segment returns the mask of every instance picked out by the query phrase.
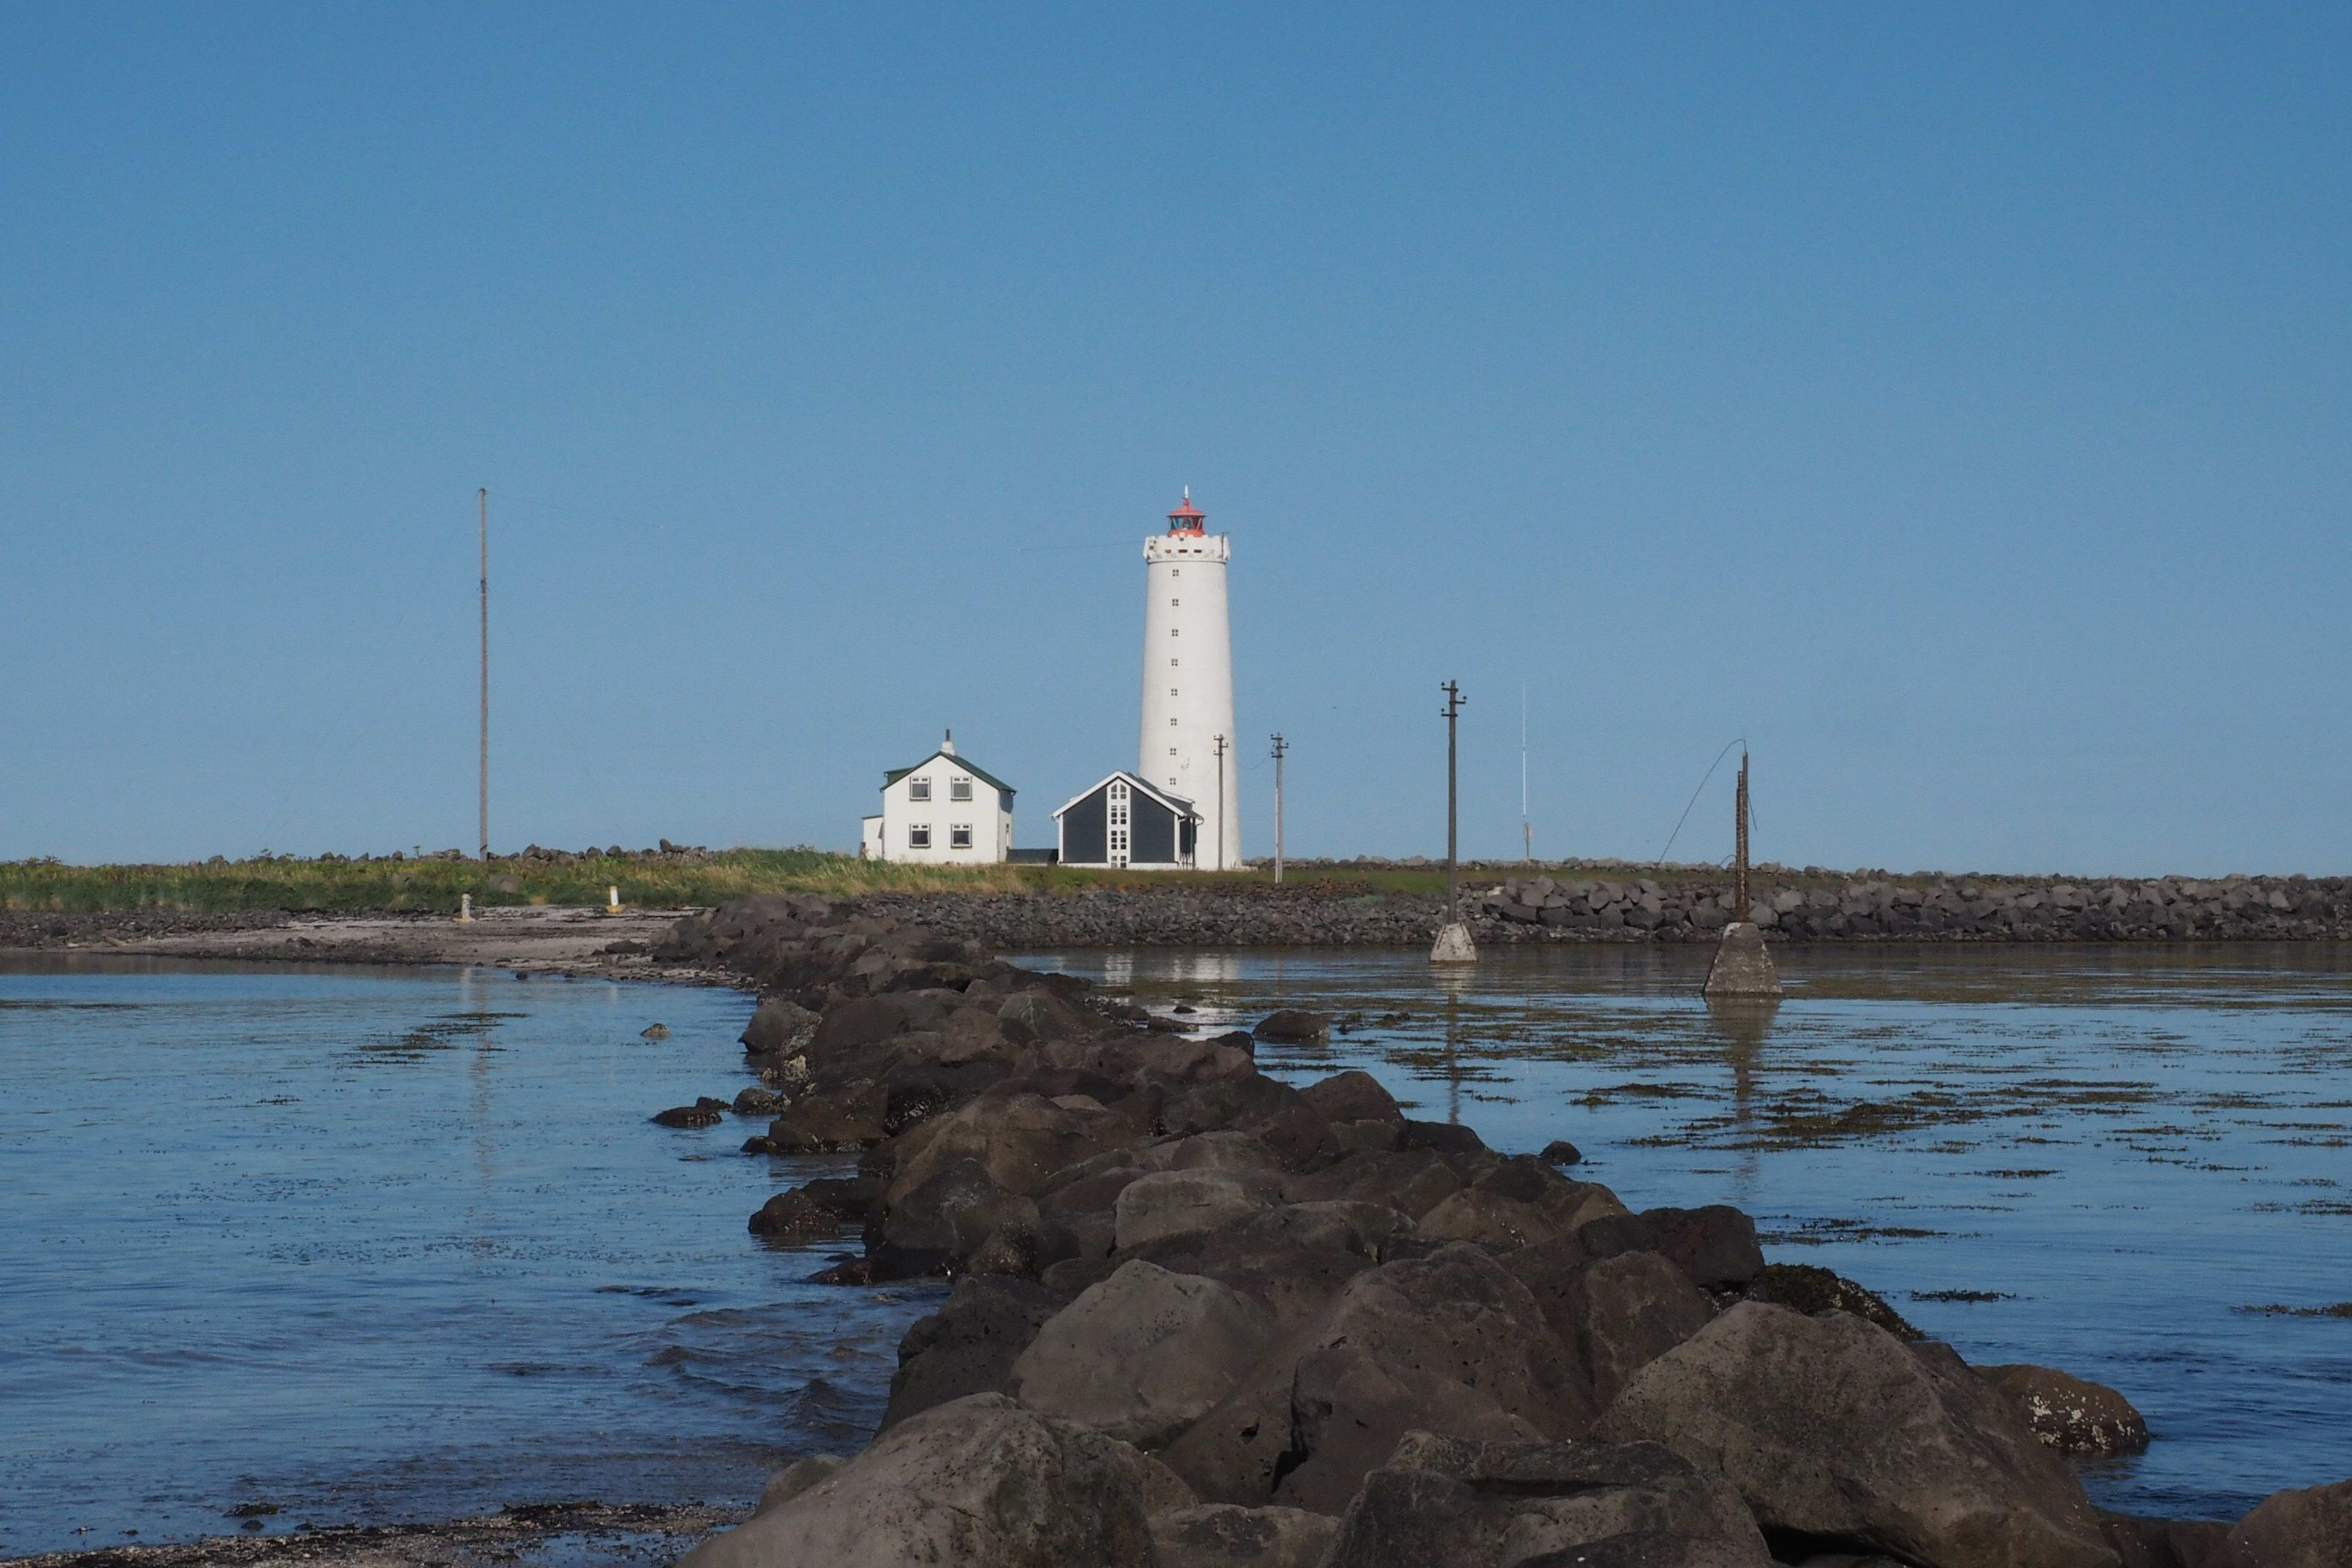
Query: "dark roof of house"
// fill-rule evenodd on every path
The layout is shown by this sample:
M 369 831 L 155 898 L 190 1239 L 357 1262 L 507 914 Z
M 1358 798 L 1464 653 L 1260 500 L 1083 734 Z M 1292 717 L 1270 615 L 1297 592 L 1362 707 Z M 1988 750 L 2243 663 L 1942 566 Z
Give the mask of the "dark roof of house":
M 1050 815 L 1057 818 L 1079 803 L 1116 780 L 1124 780 L 1184 818 L 1196 816 L 1192 801 L 1153 785 L 1139 776 L 1125 770 L 1117 770 L 1079 793 Z
M 1015 793 L 1013 787 L 978 766 L 963 756 L 942 751 L 936 751 L 929 756 L 908 767 L 886 771 L 885 788 L 936 759 L 945 758 L 957 767 L 1008 795 Z

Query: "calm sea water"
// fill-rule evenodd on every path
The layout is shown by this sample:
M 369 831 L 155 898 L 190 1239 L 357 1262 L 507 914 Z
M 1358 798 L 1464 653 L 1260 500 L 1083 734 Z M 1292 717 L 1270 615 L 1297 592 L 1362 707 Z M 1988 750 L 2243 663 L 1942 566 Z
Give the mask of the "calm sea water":
M 2270 1491 L 2352 1478 L 2352 1320 L 2248 1311 L 2352 1300 L 2352 952 L 2335 946 L 2247 944 L 2233 947 L 1803 949 L 1781 959 L 1790 995 L 1771 1011 L 1710 1009 L 1698 998 L 1706 951 L 1580 947 L 1491 951 L 1475 970 L 1448 979 L 1418 955 L 1356 952 L 1037 953 L 1024 962 L 1086 974 L 1161 1010 L 1188 1004 L 1204 1026 L 1252 1021 L 1277 1005 L 1360 1017 L 1326 1049 L 1260 1048 L 1261 1065 L 1297 1080 L 1360 1066 L 1433 1119 L 1468 1121 L 1496 1148 L 1528 1152 L 1566 1137 L 1633 1206 L 1731 1202 L 1757 1215 L 1772 1260 L 1824 1265 L 1860 1280 L 1977 1364 L 2032 1360 L 2118 1387 L 2146 1414 L 2157 1438 L 2147 1456 L 2087 1468 L 2084 1482 L 2105 1507 L 2166 1516 L 2233 1518 Z
M 782 1458 L 860 1446 L 878 1416 L 898 1338 L 939 1288 L 845 1290 L 805 1284 L 822 1255 L 760 1247 L 743 1220 L 774 1189 L 843 1164 L 738 1156 L 743 1124 L 678 1133 L 646 1122 L 655 1108 L 739 1088 L 741 994 L 451 972 L 193 968 L 89 963 L 0 973 L 0 1554 L 221 1531 L 238 1504 L 274 1503 L 266 1526 L 446 1518 L 536 1500 L 746 1501 Z M 1702 953 L 1580 949 L 1503 952 L 1451 984 L 1402 953 L 1034 954 L 1215 1028 L 1286 1003 L 1363 1017 L 1328 1049 L 1261 1052 L 1268 1068 L 1297 1079 L 1363 1065 L 1430 1117 L 1457 1116 L 1511 1151 L 1566 1136 L 1635 1205 L 1731 1200 L 1762 1216 L 1771 1257 L 1836 1267 L 1977 1361 L 2040 1360 L 2124 1388 L 2159 1434 L 2152 1452 L 2087 1476 L 2103 1502 L 2142 1511 L 2231 1517 L 2269 1490 L 2352 1475 L 2352 1321 L 2240 1311 L 2352 1300 L 2352 956 L 2328 948 L 1801 953 L 1786 961 L 1795 992 L 1773 1015 L 1712 1014 L 1694 997 Z
M 682 1133 L 646 1121 L 660 1107 L 741 1087 L 739 1034 L 751 1002 L 735 992 L 510 978 L 485 972 L 144 968 L 118 963 L 0 978 L 0 1555 L 233 1531 L 232 1507 L 274 1503 L 265 1526 L 446 1519 L 533 1500 L 748 1501 L 782 1458 L 862 1446 L 878 1417 L 899 1335 L 937 1289 L 850 1292 L 803 1282 L 822 1259 L 759 1247 L 745 1217 L 779 1185 L 841 1164 L 743 1158 L 743 1124 Z

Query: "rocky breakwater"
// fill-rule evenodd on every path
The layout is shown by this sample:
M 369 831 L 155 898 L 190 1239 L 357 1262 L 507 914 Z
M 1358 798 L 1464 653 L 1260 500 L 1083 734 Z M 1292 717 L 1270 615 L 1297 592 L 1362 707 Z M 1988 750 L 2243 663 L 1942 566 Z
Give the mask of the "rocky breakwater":
M 2147 881 L 1991 880 L 1772 875 L 1768 868 L 1753 879 L 1748 920 L 1785 940 L 2040 941 L 2189 940 L 2304 940 L 2352 935 L 2352 885 L 2342 879 L 2231 878 L 2209 882 L 2174 877 Z M 1532 931 L 1568 940 L 1709 941 L 1735 916 L 1729 881 L 1540 878 L 1510 880 L 1483 891 L 1475 901 L 1479 914 L 1503 930 L 1482 931 L 1482 937 Z
M 822 1249 L 856 1237 L 822 1276 L 845 1283 L 940 1274 L 953 1292 L 906 1335 L 881 1431 L 860 1454 L 804 1458 L 773 1479 L 751 1521 L 693 1552 L 691 1568 L 956 1563 L 982 1568 L 1422 1568 L 1903 1563 L 1935 1568 L 2209 1568 L 2342 1563 L 2352 1542 L 2352 1484 L 2277 1495 L 2239 1522 L 2128 1520 L 2093 1508 L 2064 1458 L 2143 1440 L 2123 1396 L 2043 1368 L 1970 1368 L 1858 1285 L 1822 1269 L 1766 1264 L 1748 1216 L 1730 1207 L 1634 1211 L 1614 1193 L 1540 1158 L 1490 1151 L 1469 1128 L 1410 1119 L 1371 1077 L 1349 1071 L 1299 1089 L 1260 1074 L 1248 1034 L 1198 1040 L 1065 978 L 1017 971 L 950 937 L 803 900 L 762 900 L 681 924 L 664 957 L 734 965 L 766 992 L 744 1041 L 775 1119 L 753 1149 L 860 1150 L 859 1173 L 781 1193 L 750 1224 Z

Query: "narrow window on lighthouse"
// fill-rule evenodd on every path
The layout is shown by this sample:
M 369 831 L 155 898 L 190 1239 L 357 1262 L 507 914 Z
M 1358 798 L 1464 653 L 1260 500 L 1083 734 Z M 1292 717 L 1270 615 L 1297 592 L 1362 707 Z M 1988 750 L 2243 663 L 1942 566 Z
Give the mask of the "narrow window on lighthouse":
M 1171 627 L 1171 636 L 1173 637 L 1181 635 L 1181 628 Z
M 1181 599 L 1171 596 L 1171 607 L 1178 607 L 1181 604 Z
M 1180 721 L 1178 718 L 1171 717 L 1170 721 L 1171 727 L 1178 725 Z
M 1171 668 L 1180 666 L 1180 660 L 1171 657 L 1170 661 Z

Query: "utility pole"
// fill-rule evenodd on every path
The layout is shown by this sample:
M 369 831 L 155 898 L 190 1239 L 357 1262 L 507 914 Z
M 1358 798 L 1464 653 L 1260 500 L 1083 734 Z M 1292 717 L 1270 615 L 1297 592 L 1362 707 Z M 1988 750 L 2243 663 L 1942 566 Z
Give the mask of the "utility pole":
M 1224 782 L 1224 760 L 1227 749 L 1226 737 L 1218 733 L 1213 739 L 1213 746 L 1217 763 L 1217 847 L 1216 868 L 1220 872 L 1225 868 L 1223 835 L 1225 799 L 1223 787 Z
M 1282 733 L 1276 732 L 1272 735 L 1271 755 L 1276 768 L 1276 817 L 1277 827 L 1275 866 L 1275 882 L 1278 887 L 1284 881 L 1284 761 L 1286 752 L 1286 742 Z
M 1448 724 L 1448 814 L 1446 866 L 1447 875 L 1447 917 L 1449 924 L 1458 923 L 1457 860 L 1457 721 L 1464 700 L 1456 681 L 1450 680 L 1441 686 L 1448 700 L 1443 714 Z
M 480 857 L 486 863 L 489 856 L 489 631 L 488 585 L 487 487 L 478 489 L 480 529 L 480 558 L 479 597 L 480 619 L 479 763 L 478 822 Z
M 1458 853 L 1457 721 L 1465 700 L 1455 680 L 1448 680 L 1440 687 L 1446 696 L 1446 707 L 1441 711 L 1448 725 L 1447 921 L 1432 949 L 1432 962 L 1475 962 L 1476 952 L 1458 912 Z
M 1736 862 L 1733 918 L 1744 921 L 1750 920 L 1748 812 L 1749 795 L 1748 753 L 1743 750 L 1736 793 Z

